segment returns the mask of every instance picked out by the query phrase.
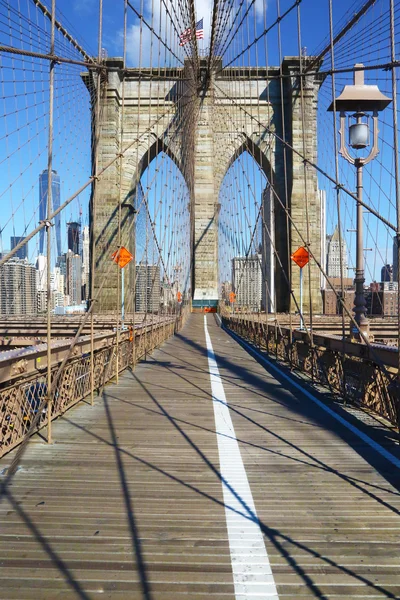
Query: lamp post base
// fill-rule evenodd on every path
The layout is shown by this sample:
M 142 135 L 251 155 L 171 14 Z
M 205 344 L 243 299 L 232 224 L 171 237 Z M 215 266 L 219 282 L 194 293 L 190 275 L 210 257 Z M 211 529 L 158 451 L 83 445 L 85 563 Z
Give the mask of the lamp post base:
M 356 341 L 364 343 L 363 337 L 367 340 L 371 339 L 370 338 L 370 330 L 369 323 L 368 319 L 363 320 L 358 324 L 360 329 L 363 335 L 363 336 L 362 336 L 360 332 L 353 322 L 350 322 L 350 341 Z

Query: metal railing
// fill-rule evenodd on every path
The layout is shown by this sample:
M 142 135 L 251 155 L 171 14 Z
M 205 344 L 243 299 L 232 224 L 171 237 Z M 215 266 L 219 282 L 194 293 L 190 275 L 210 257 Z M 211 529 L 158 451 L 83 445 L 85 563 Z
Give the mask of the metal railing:
M 367 346 L 362 344 L 324 335 L 314 334 L 312 346 L 307 331 L 294 330 L 275 324 L 269 324 L 251 319 L 238 318 L 233 316 L 221 315 L 223 325 L 254 345 L 279 362 L 284 363 L 294 370 L 300 371 L 308 376 L 313 383 L 324 386 L 347 401 L 372 411 L 386 419 L 398 428 L 400 424 L 400 389 L 398 375 L 398 348 L 375 345 Z
M 17 352 L 12 358 L 8 357 L 0 359 L 0 457 L 22 442 L 29 431 L 32 422 L 37 416 L 38 410 L 42 412 L 37 425 L 31 433 L 35 433 L 47 425 L 49 415 L 45 401 L 47 394 L 47 344 Z M 158 347 L 181 327 L 186 315 L 184 311 L 178 318 L 165 318 L 156 323 L 151 323 L 119 332 L 118 345 L 116 332 L 98 333 L 94 339 L 94 388 L 100 393 L 105 384 L 115 378 L 118 364 L 118 372 L 134 366 L 137 362 Z M 84 336 L 77 341 L 71 354 L 69 341 L 55 342 L 51 348 L 51 372 L 53 381 L 63 359 L 69 356 L 53 394 L 53 400 L 51 404 L 51 422 L 91 393 L 91 372 L 90 355 L 91 341 L 90 336 Z

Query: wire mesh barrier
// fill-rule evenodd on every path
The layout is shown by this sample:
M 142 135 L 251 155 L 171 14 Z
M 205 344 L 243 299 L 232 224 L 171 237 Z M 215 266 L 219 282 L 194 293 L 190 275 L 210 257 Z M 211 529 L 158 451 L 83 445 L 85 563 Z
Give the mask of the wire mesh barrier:
M 397 353 L 394 349 L 382 347 L 376 348 L 372 354 L 367 347 L 348 341 L 343 349 L 343 342 L 337 338 L 314 334 L 312 345 L 307 332 L 295 331 L 281 325 L 265 323 L 253 318 L 240 318 L 226 314 L 222 319 L 223 325 L 261 350 L 274 359 L 287 365 L 292 369 L 300 371 L 308 377 L 312 383 L 324 386 L 347 402 L 352 403 L 372 411 L 386 419 L 398 428 L 400 424 L 400 398 L 397 374 Z
M 8 359 L 0 360 L 0 457 L 22 442 L 29 430 L 33 419 L 40 413 L 37 425 L 29 434 L 35 433 L 48 425 L 46 363 L 46 349 L 39 351 L 34 349 L 25 353 L 23 358 L 17 357 L 12 361 Z M 123 331 L 120 335 L 119 345 L 116 344 L 116 333 L 109 333 L 95 336 L 94 368 L 94 388 L 98 392 L 119 373 L 134 365 L 149 354 L 180 329 L 187 314 L 187 309 L 177 318 L 166 317 L 156 322 Z M 51 404 L 51 420 L 56 419 L 81 400 L 90 396 L 92 387 L 91 374 L 90 337 L 88 336 L 77 343 L 71 357 L 67 360 L 61 376 L 53 392 L 53 400 Z M 63 343 L 52 349 L 52 384 L 64 354 L 68 351 Z

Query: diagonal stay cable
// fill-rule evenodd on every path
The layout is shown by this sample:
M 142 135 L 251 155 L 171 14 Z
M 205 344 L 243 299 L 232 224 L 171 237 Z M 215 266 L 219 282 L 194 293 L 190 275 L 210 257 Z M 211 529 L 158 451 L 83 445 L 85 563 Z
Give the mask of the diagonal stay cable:
M 185 95 L 184 93 L 178 101 L 177 101 L 171 106 L 142 133 L 124 148 L 121 153 L 117 153 L 98 173 L 96 176 L 91 176 L 80 188 L 55 210 L 49 215 L 49 220 L 51 220 L 65 208 L 95 180 L 101 178 L 108 169 L 111 166 L 132 147 L 139 142 L 144 135 L 148 134 L 157 123 L 164 119 L 167 114 L 171 112 L 171 108 L 175 107 Z M 48 225 L 47 221 L 43 221 L 34 229 L 18 244 L 5 256 L 0 259 L 0 266 L 6 262 L 17 253 L 20 248 L 21 248 L 41 230 Z M 194 103 L 194 99 L 190 99 L 188 104 Z
M 94 60 L 83 48 L 69 33 L 65 27 L 56 19 L 55 22 L 55 26 L 62 34 L 85 59 L 89 62 L 95 62 Z M 43 14 L 51 20 L 52 17 L 51 12 L 40 0 L 32 0 L 37 7 L 43 12 Z
M 269 27 L 265 28 L 263 32 L 258 36 L 250 43 L 239 53 L 229 62 L 223 67 L 226 68 L 233 64 L 237 60 L 247 52 L 264 37 L 277 25 L 297 7 L 303 0 L 296 0 L 287 10 L 272 23 Z M 215 73 L 218 74 L 222 69 L 222 68 Z
M 129 0 L 127 0 L 127 5 L 133 10 L 136 15 L 146 26 L 150 31 L 172 55 L 173 56 L 177 59 L 179 63 L 183 65 L 184 64 L 183 62 L 168 45 L 164 41 L 161 37 L 150 24 L 148 24 L 146 20 L 140 12 L 133 6 Z
M 298 151 L 290 144 L 279 136 L 276 132 L 272 130 L 266 125 L 260 121 L 253 115 L 240 105 L 231 97 L 227 94 L 216 84 L 215 85 L 219 91 L 230 101 L 238 106 L 238 108 L 264 128 L 266 132 L 274 136 L 279 141 L 296 154 L 304 161 L 319 172 L 336 186 L 356 201 L 358 201 L 356 195 L 349 190 L 341 183 L 331 176 L 323 169 L 309 159 L 306 158 L 302 153 Z M 361 205 L 372 214 L 376 217 L 388 227 L 394 231 L 396 231 L 395 225 L 390 222 L 381 215 L 370 206 L 362 201 Z
M 322 266 L 320 261 L 313 252 L 310 245 L 308 251 L 331 289 L 335 294 L 337 299 L 350 320 L 359 332 L 361 337 L 368 348 L 375 361 L 377 362 L 390 379 L 390 374 L 387 368 L 377 354 L 369 339 L 364 334 L 360 329 L 354 317 L 346 305 L 344 300 L 335 288 L 327 274 L 325 269 Z M 303 244 L 307 246 L 307 241 L 298 227 L 289 211 L 275 190 L 271 185 L 272 192 L 284 211 L 286 212 L 290 221 L 300 238 Z

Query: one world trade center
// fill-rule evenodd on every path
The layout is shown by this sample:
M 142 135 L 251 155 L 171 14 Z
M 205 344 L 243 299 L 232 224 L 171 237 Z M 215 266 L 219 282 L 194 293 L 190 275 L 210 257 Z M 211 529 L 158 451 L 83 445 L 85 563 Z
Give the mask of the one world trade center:
M 46 219 L 47 215 L 48 176 L 48 172 L 46 168 L 39 176 L 39 220 L 42 221 Z M 51 195 L 52 203 L 52 212 L 60 207 L 60 177 L 54 169 L 52 172 L 52 191 Z M 57 214 L 54 219 L 55 223 L 56 242 L 57 250 L 57 256 L 61 256 L 61 223 L 60 214 Z M 39 253 L 43 255 L 44 251 L 45 228 L 42 228 L 39 234 Z

